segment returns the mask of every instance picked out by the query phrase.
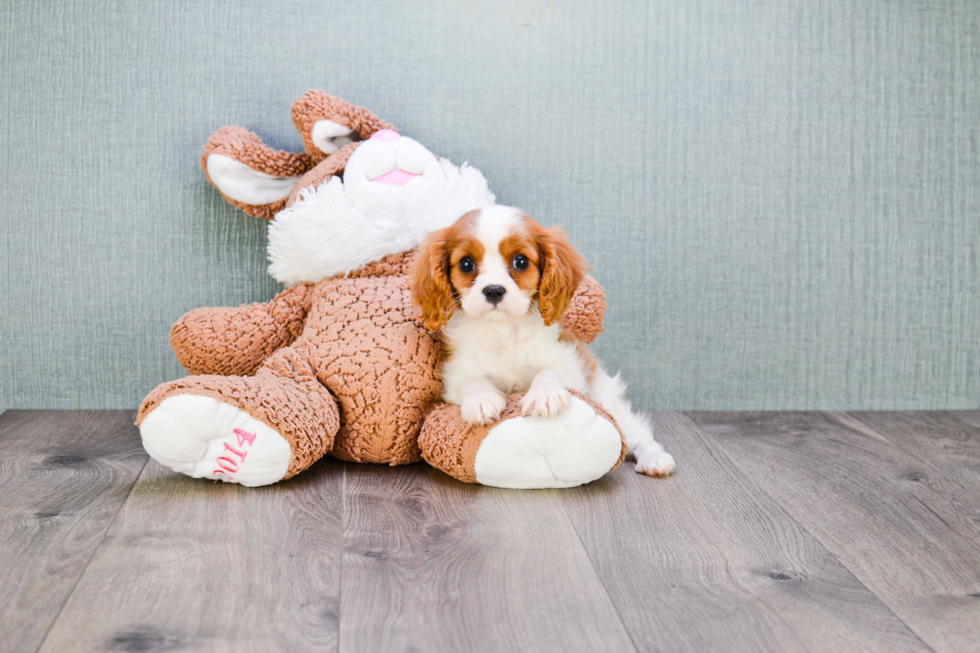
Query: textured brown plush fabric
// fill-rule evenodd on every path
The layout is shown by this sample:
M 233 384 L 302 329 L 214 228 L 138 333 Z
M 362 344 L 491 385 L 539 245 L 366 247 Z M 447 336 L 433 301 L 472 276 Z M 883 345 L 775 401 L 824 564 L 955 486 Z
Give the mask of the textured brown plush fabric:
M 410 272 L 417 249 L 414 249 L 407 252 L 387 256 L 380 260 L 370 263 L 359 269 L 343 275 L 346 278 L 363 278 L 375 276 L 387 276 L 392 275 L 403 276 L 407 276 Z
M 560 322 L 563 340 L 591 343 L 603 331 L 603 318 L 607 305 L 605 300 L 604 291 L 600 284 L 590 276 L 585 276 L 572 299 L 568 307 L 561 317 Z
M 343 421 L 332 451 L 333 456 L 351 461 L 402 464 L 419 461 L 417 435 L 425 415 L 438 400 L 443 388 L 438 373 L 440 349 L 437 339 L 421 327 L 421 318 L 411 301 L 407 278 L 391 274 L 387 276 L 334 279 L 318 283 L 304 338 L 315 344 L 313 363 L 319 379 L 334 395 L 341 406 Z
M 317 121 L 326 119 L 345 126 L 357 132 L 361 139 L 367 139 L 377 131 L 384 129 L 395 130 L 395 127 L 384 121 L 367 109 L 353 105 L 320 90 L 310 90 L 293 103 L 291 111 L 293 123 L 303 139 L 306 152 L 315 165 L 328 156 L 313 143 L 311 136 L 313 127 Z
M 524 394 L 517 393 L 507 396 L 507 407 L 502 411 L 500 420 L 490 425 L 471 427 L 463 420 L 459 406 L 443 404 L 434 409 L 426 419 L 419 436 L 423 457 L 432 466 L 465 483 L 477 483 L 474 463 L 477 452 L 483 440 L 492 428 L 509 419 L 520 416 L 519 403 Z M 572 390 L 572 394 L 586 402 L 600 415 L 615 425 L 615 420 L 598 404 Z M 620 432 L 622 446 L 620 457 L 613 469 L 619 465 L 625 457 L 628 448 Z
M 462 418 L 459 405 L 439 404 L 426 418 L 419 436 L 419 442 L 423 457 L 428 464 L 465 483 L 477 483 L 474 462 L 477 450 L 491 428 L 499 423 L 469 427 Z M 516 404 L 511 394 L 500 421 L 519 415 L 519 411 L 515 414 L 513 410 Z
M 301 284 L 284 290 L 269 303 L 256 303 L 236 308 L 202 308 L 188 312 L 172 328 L 170 341 L 180 363 L 192 374 L 251 375 L 275 351 L 290 344 L 298 338 L 303 329 L 312 298 L 312 284 Z

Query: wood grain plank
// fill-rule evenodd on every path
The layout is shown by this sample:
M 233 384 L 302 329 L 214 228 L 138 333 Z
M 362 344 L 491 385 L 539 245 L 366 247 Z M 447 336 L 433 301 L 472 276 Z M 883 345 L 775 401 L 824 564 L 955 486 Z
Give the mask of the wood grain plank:
M 392 469 L 363 465 L 348 465 L 345 513 L 343 587 L 341 606 L 341 652 L 411 651 L 634 651 L 626 632 L 587 557 L 555 491 L 512 491 L 462 484 L 423 465 Z
M 980 410 L 958 410 L 954 411 L 946 411 L 945 414 L 966 425 L 971 428 L 969 444 L 964 445 L 969 448 L 969 453 L 961 459 L 958 455 L 956 460 L 950 460 L 955 465 L 960 465 L 967 468 L 971 477 L 975 479 L 980 470 L 977 466 L 978 460 L 980 460 L 980 453 L 975 453 L 980 447 Z
M 133 422 L 135 411 L 7 411 L 0 418 L 0 651 L 36 651 L 92 557 L 147 460 Z
M 340 571 L 342 464 L 325 459 L 295 479 L 269 487 L 247 488 L 185 477 L 150 461 L 43 645 L 41 651 L 136 651 L 165 650 L 258 652 L 324 650 L 336 648 Z
M 597 482 L 561 493 L 564 504 L 604 584 L 640 651 L 923 651 L 928 649 L 890 610 L 819 543 L 743 473 L 687 417 L 676 413 L 651 414 L 659 439 L 680 461 L 679 474 L 669 479 L 653 479 L 636 474 L 629 462 Z
M 902 449 L 932 465 L 935 471 L 969 489 L 968 493 L 959 497 L 955 505 L 969 517 L 980 524 L 980 428 L 970 424 L 970 415 L 957 412 L 930 411 L 926 412 L 853 412 L 833 415 L 838 421 L 857 420 L 858 424 L 848 423 L 854 428 L 860 428 L 859 424 L 872 429 Z
M 920 458 L 910 454 L 873 429 L 856 427 L 830 413 L 695 413 L 690 416 L 728 453 L 740 468 L 812 533 L 928 645 L 939 652 L 974 650 L 980 636 L 980 525 L 958 510 L 958 498 L 969 494 L 969 487 L 939 473 Z
M 947 414 L 975 428 L 980 429 L 980 410 L 959 410 L 955 411 L 947 411 Z

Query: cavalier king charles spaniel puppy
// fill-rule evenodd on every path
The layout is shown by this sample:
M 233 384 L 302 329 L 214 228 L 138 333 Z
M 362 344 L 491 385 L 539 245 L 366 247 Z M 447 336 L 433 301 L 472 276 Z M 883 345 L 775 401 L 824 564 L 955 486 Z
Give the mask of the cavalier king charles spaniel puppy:
M 445 401 L 460 406 L 463 418 L 472 425 L 489 424 L 498 419 L 508 393 L 524 392 L 519 408 L 524 416 L 550 417 L 569 407 L 572 389 L 590 398 L 615 418 L 637 463 L 636 471 L 651 475 L 670 475 L 675 469 L 674 459 L 655 441 L 649 421 L 631 410 L 623 383 L 600 368 L 583 345 L 562 340 L 559 319 L 586 273 L 586 263 L 559 229 L 545 228 L 516 208 L 496 205 L 466 213 L 451 226 L 429 234 L 416 259 L 411 281 L 413 299 L 421 306 L 426 329 L 442 331 L 447 348 L 443 371 Z

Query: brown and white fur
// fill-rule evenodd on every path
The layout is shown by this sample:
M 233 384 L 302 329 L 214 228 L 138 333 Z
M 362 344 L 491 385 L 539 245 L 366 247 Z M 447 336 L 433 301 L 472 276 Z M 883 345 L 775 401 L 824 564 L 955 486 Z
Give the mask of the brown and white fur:
M 498 419 L 508 393 L 525 392 L 520 404 L 522 415 L 548 418 L 566 409 L 571 401 L 570 389 L 581 393 L 599 404 L 615 418 L 637 463 L 636 471 L 651 475 L 670 475 L 675 469 L 674 459 L 655 441 L 649 422 L 631 410 L 622 382 L 599 367 L 583 345 L 562 340 L 558 321 L 583 278 L 587 265 L 559 229 L 544 227 L 516 208 L 497 205 L 468 212 L 451 226 L 429 234 L 417 257 L 412 279 L 412 295 L 422 309 L 425 327 L 443 333 L 447 349 L 443 370 L 445 401 L 459 405 L 464 419 L 471 424 L 490 424 Z

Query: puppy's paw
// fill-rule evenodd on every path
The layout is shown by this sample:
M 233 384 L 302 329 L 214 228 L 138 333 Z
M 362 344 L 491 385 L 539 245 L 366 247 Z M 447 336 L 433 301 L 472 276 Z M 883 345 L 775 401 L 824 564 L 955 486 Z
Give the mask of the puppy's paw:
M 500 392 L 487 390 L 479 390 L 467 394 L 463 397 L 460 407 L 463 419 L 470 425 L 483 425 L 492 423 L 498 420 L 501 412 L 506 406 L 506 399 Z
M 565 410 L 571 402 L 571 395 L 565 387 L 557 383 L 534 383 L 521 399 L 519 405 L 522 416 L 530 416 L 551 417 Z
M 636 472 L 639 473 L 652 476 L 669 476 L 676 470 L 676 464 L 674 458 L 668 453 L 662 450 L 645 449 L 636 453 Z

